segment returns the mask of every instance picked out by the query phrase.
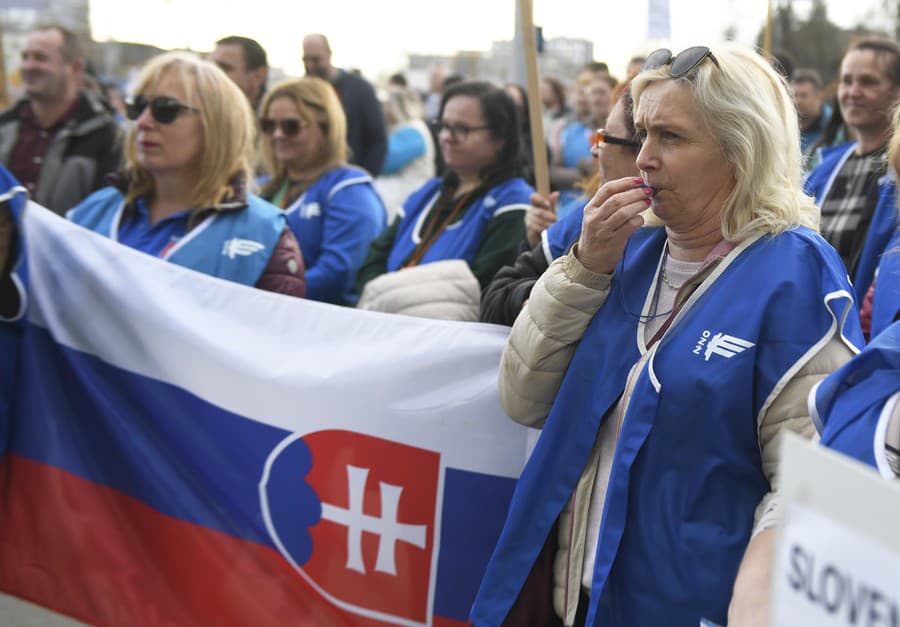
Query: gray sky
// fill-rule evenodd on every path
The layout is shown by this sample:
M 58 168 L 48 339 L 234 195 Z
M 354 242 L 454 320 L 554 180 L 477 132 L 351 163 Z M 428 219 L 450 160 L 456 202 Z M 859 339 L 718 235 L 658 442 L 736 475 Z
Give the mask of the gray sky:
M 256 38 L 267 50 L 271 64 L 291 74 L 302 74 L 300 42 L 304 33 L 323 32 L 331 39 L 336 65 L 360 67 L 370 79 L 403 68 L 406 53 L 451 53 L 459 49 L 488 50 L 492 41 L 513 38 L 515 0 L 500 0 L 295 0 L 289 4 L 279 0 L 143 0 L 136 16 L 135 5 L 117 0 L 90 0 L 94 38 L 151 43 L 164 48 L 190 47 L 196 50 L 211 50 L 215 39 L 235 33 Z M 690 45 L 719 43 L 729 25 L 736 27 L 738 40 L 750 45 L 766 19 L 766 0 L 670 0 L 671 40 L 647 40 L 647 0 L 534 0 L 535 23 L 543 25 L 545 37 L 569 36 L 589 39 L 595 42 L 595 58 L 607 61 L 615 73 L 622 73 L 628 57 L 663 46 L 677 50 Z M 874 24 L 879 0 L 829 0 L 830 19 L 845 27 L 861 22 Z M 793 0 L 798 13 L 808 10 L 811 0 Z

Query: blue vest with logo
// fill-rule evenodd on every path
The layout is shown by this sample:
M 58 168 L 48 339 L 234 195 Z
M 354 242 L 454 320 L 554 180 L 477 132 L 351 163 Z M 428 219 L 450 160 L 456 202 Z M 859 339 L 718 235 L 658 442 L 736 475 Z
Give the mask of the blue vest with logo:
M 584 211 L 584 203 L 577 210 L 573 210 L 541 233 L 542 245 L 548 264 L 568 251 L 571 246 L 577 241 L 581 231 Z
M 880 257 L 892 236 L 898 224 L 897 194 L 896 185 L 891 172 L 879 179 L 879 197 L 868 230 L 866 238 L 853 279 L 854 291 L 857 304 L 861 303 L 873 281 Z M 804 184 L 805 191 L 815 197 L 816 204 L 820 206 L 830 191 L 835 178 L 843 165 L 856 148 L 856 141 L 822 150 L 822 163 L 810 173 Z
M 339 167 L 325 173 L 299 198 L 286 211 L 288 225 L 298 240 L 306 268 L 306 298 L 338 304 L 353 303 L 358 298 L 352 291 L 356 273 L 364 260 L 370 244 L 386 227 L 386 210 L 374 187 L 371 176 L 363 170 L 353 167 Z
M 873 338 L 884 330 L 900 317 L 900 227 L 895 232 L 894 236 L 885 249 L 880 261 L 873 300 L 872 311 L 871 334 Z
M 468 262 L 473 260 L 488 224 L 495 216 L 510 211 L 523 211 L 528 208 L 533 188 L 520 178 L 512 178 L 490 189 L 472 204 L 460 220 L 448 226 L 433 243 L 421 260 L 420 264 L 449 259 L 462 259 Z M 421 230 L 433 206 L 440 194 L 442 179 L 436 178 L 429 181 L 405 201 L 402 210 L 402 218 L 387 263 L 387 272 L 397 271 L 412 253 L 421 240 Z
M 850 456 L 879 469 L 885 476 L 892 476 L 884 452 L 884 431 L 888 417 L 885 406 L 889 399 L 900 392 L 900 322 L 896 322 L 877 336 L 860 354 L 821 382 L 814 391 L 810 408 L 821 434 L 821 444 Z
M 666 238 L 664 229 L 644 227 L 633 236 L 614 274 L 609 294 L 579 343 L 536 447 L 518 483 L 506 522 L 471 613 L 476 625 L 500 625 L 505 618 L 557 518 L 581 478 L 602 421 L 623 393 L 629 370 L 645 352 L 650 351 L 635 384 L 617 442 L 599 534 L 587 624 L 607 627 L 657 625 L 696 627 L 701 616 L 724 623 L 735 575 L 751 534 L 755 509 L 770 487 L 761 468 L 757 424 L 784 382 L 839 327 L 852 341 L 863 341 L 857 316 L 852 313 L 852 292 L 838 254 L 820 237 L 805 228 L 745 242 L 726 257 L 688 301 L 662 340 L 647 350 L 640 315 L 650 315 L 648 295 L 656 286 Z
M 209 275 L 250 286 L 255 285 L 261 277 L 284 229 L 285 219 L 278 208 L 256 196 L 248 195 L 246 208 L 240 210 L 213 212 L 164 254 L 162 258 L 181 266 Z M 124 208 L 124 195 L 114 187 L 107 187 L 96 192 L 68 212 L 66 217 L 74 223 L 115 240 Z

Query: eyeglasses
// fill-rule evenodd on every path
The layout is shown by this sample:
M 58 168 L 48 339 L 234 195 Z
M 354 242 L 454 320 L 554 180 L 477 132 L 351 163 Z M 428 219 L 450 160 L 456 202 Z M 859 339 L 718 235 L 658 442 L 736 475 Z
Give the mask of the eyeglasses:
M 695 46 L 686 49 L 674 56 L 669 49 L 661 48 L 650 53 L 642 67 L 641 71 L 657 69 L 662 67 L 669 66 L 669 77 L 678 78 L 685 76 L 693 70 L 708 57 L 718 68 L 720 64 L 707 46 Z
M 490 127 L 485 125 L 481 126 L 469 126 L 461 124 L 449 124 L 443 121 L 437 121 L 437 132 L 439 133 L 445 130 L 448 131 L 453 141 L 464 142 L 472 131 L 488 130 Z
M 151 115 L 155 121 L 162 124 L 169 124 L 173 122 L 181 111 L 184 110 L 199 112 L 199 109 L 194 108 L 184 104 L 173 98 L 161 96 L 155 97 L 149 101 L 144 95 L 133 96 L 125 100 L 126 110 L 126 116 L 131 120 L 137 120 L 149 104 Z
M 297 118 L 288 118 L 277 120 L 270 118 L 261 118 L 259 122 L 260 128 L 263 133 L 267 135 L 271 135 L 275 133 L 276 128 L 280 128 L 283 135 L 290 137 L 298 135 L 308 124 Z
M 592 132 L 589 139 L 592 153 L 596 156 L 597 152 L 604 144 L 628 146 L 635 148 L 641 148 L 641 143 L 632 139 L 627 139 L 609 135 L 606 129 L 601 128 Z

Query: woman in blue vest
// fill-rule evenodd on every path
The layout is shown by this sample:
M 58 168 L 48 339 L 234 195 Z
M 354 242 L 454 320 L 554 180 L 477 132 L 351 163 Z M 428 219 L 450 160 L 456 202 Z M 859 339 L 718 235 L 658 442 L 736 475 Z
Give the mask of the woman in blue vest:
M 433 179 L 408 197 L 391 226 L 373 243 L 357 278 L 357 288 L 362 296 L 358 306 L 366 309 L 444 319 L 478 320 L 481 289 L 487 285 L 499 268 L 514 261 L 521 241 L 525 234 L 523 216 L 533 189 L 519 176 L 520 136 L 515 106 L 509 95 L 499 88 L 485 82 L 466 82 L 454 85 L 444 93 L 441 105 L 439 141 L 447 172 L 443 177 Z
M 643 177 L 607 181 L 585 207 L 581 233 L 572 251 L 555 260 L 535 285 L 512 330 L 500 371 L 500 401 L 513 420 L 544 429 L 513 496 L 509 515 L 471 612 L 474 625 L 538 624 L 537 611 L 548 606 L 564 625 L 658 625 L 695 627 L 702 618 L 729 625 L 761 624 L 766 620 L 771 552 L 778 515 L 776 436 L 785 430 L 814 435 L 805 402 L 811 386 L 849 358 L 861 337 L 850 284 L 837 253 L 815 232 L 817 209 L 800 190 L 801 160 L 796 112 L 781 77 L 756 53 L 728 44 L 713 51 L 699 45 L 674 56 L 667 50 L 654 51 L 632 84 L 636 129 L 644 142 L 636 160 Z
M 357 300 L 353 290 L 353 282 L 370 242 L 386 227 L 386 211 L 369 174 L 360 168 L 349 166 L 345 114 L 333 86 L 320 78 L 306 77 L 299 79 L 290 79 L 277 84 L 267 93 L 262 103 L 260 126 L 264 136 L 261 146 L 262 160 L 271 177 L 262 190 L 262 195 L 284 210 L 289 225 L 298 240 L 306 266 L 307 298 L 337 304 L 353 304 Z
M 244 95 L 217 66 L 186 53 L 172 52 L 151 59 L 138 75 L 132 96 L 127 101 L 130 123 L 126 139 L 126 169 L 116 177 L 113 185 L 96 192 L 68 212 L 67 219 L 141 251 L 206 274 L 252 286 L 300 297 L 304 295 L 303 266 L 298 245 L 277 208 L 246 191 L 253 156 L 254 118 Z

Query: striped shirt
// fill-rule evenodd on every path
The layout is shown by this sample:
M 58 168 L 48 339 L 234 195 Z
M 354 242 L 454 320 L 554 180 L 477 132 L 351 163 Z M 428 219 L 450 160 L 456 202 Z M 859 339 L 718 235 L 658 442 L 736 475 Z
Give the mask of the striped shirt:
M 866 238 L 869 226 L 878 201 L 878 181 L 887 172 L 887 163 L 885 157 L 886 147 L 884 146 L 874 151 L 863 155 L 851 154 L 837 174 L 831 187 L 821 206 L 821 234 L 838 251 L 850 275 L 854 275 Z

